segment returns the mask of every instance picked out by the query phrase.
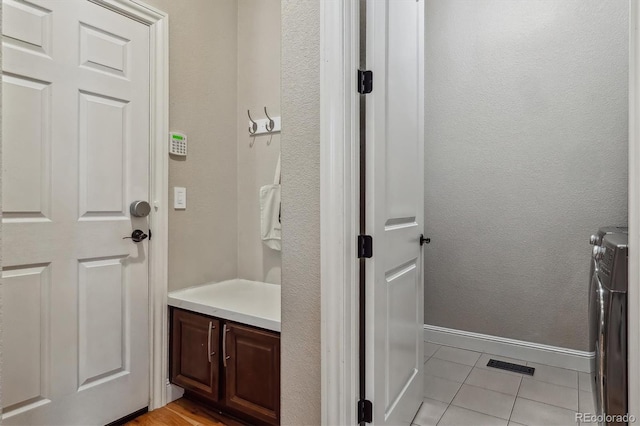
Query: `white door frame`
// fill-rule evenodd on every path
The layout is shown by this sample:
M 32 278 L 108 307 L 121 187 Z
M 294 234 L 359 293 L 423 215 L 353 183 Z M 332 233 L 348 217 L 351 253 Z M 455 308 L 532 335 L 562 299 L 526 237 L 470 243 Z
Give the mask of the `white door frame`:
M 320 135 L 321 211 L 321 402 L 322 425 L 356 424 L 356 402 L 358 398 L 357 378 L 358 322 L 357 264 L 355 254 L 355 242 L 357 230 L 359 182 L 358 177 L 359 105 L 355 85 L 355 77 L 359 62 L 359 15 L 358 0 L 343 1 L 321 1 L 320 47 L 321 51 L 320 71 L 321 105 Z M 640 419 L 640 28 L 640 0 L 630 0 L 629 131 L 629 283 L 629 413 Z
M 343 425 L 356 424 L 356 404 L 358 397 L 358 262 L 356 256 L 356 236 L 358 231 L 359 201 L 359 95 L 356 89 L 356 74 L 359 63 L 359 0 L 321 1 L 320 6 L 320 142 L 321 268 L 321 415 L 322 425 Z
M 150 228 L 153 234 L 149 241 L 149 333 L 150 355 L 150 391 L 149 410 L 165 406 L 167 399 L 168 361 L 168 320 L 167 315 L 168 273 L 167 269 L 168 253 L 168 145 L 169 119 L 168 115 L 169 95 L 169 56 L 168 15 L 137 0 L 89 0 L 89 1 L 149 26 L 150 38 L 150 177 L 150 193 L 152 209 L 150 216 Z
M 640 20 L 640 5 L 639 0 L 630 0 L 629 75 L 629 192 L 628 196 L 629 222 L 629 252 L 628 327 L 628 353 L 629 413 L 640 419 L 640 34 L 639 30 Z

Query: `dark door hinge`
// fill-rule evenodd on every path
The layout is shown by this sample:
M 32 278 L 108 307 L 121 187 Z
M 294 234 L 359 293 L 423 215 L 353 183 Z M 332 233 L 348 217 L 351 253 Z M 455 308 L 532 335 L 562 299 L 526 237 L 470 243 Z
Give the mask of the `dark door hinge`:
M 372 402 L 368 400 L 360 400 L 357 407 L 358 411 L 358 424 L 365 422 L 366 423 L 372 423 L 373 409 Z
M 372 92 L 373 86 L 373 75 L 372 71 L 368 70 L 358 70 L 357 77 L 358 81 L 357 82 L 358 92 L 361 94 L 367 94 Z
M 358 258 L 372 258 L 373 246 L 372 237 L 368 235 L 359 235 L 357 241 L 357 250 Z

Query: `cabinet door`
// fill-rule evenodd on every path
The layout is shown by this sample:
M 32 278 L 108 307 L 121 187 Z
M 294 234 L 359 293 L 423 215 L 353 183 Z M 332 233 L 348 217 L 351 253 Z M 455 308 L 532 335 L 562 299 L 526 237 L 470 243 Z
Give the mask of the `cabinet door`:
M 217 401 L 219 394 L 219 340 L 220 324 L 218 320 L 194 313 L 177 309 L 172 309 L 171 351 L 171 381 L 177 385 L 198 393 L 211 400 Z
M 225 395 L 225 404 L 229 407 L 252 416 L 269 424 L 278 424 L 280 415 L 280 338 L 278 334 L 242 325 L 227 322 L 224 326 L 223 344 L 226 382 Z

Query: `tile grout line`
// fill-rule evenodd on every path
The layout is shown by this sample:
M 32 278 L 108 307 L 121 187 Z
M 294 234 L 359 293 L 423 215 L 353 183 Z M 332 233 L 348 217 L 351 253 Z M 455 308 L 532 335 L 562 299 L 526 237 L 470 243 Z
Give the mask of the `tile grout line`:
M 549 384 L 550 385 L 560 387 L 565 389 L 569 389 L 574 390 L 577 392 L 578 404 L 578 409 L 579 411 L 579 406 L 580 390 L 577 388 L 572 388 L 547 382 L 545 382 L 531 378 L 531 380 L 533 380 L 539 383 Z M 550 403 L 543 402 L 541 401 L 537 401 L 533 399 L 527 398 L 522 397 L 522 398 L 540 403 L 567 410 L 574 411 L 575 413 L 575 410 L 561 406 Z M 523 382 L 525 377 L 523 375 Z
M 453 404 L 453 402 L 455 398 L 458 394 L 462 388 L 464 386 L 465 382 L 473 369 L 473 365 L 472 367 L 469 371 L 465 377 L 465 378 L 461 384 L 460 388 L 458 389 L 445 410 L 439 420 L 437 421 L 436 426 L 440 424 L 440 422 L 446 413 Z M 476 362 L 479 360 L 482 355 L 482 353 L 480 356 Z M 457 365 L 461 365 L 463 364 L 459 364 Z
M 508 394 L 490 389 L 470 384 L 465 382 L 461 384 L 485 391 L 494 392 L 505 396 L 514 397 L 514 402 L 512 406 L 510 411 L 509 418 L 505 419 L 497 416 L 485 413 L 466 407 L 459 406 L 453 404 L 453 400 L 449 405 L 452 405 L 456 407 L 472 411 L 488 416 L 496 418 L 503 420 L 507 420 L 509 422 L 513 408 L 515 404 L 515 399 L 517 399 L 517 394 Z M 520 379 L 520 383 L 523 381 Z M 460 389 L 463 387 L 461 385 Z M 459 391 L 455 394 L 457 395 Z M 520 384 L 518 390 L 519 391 Z M 454 398 L 455 400 L 455 395 Z
M 438 425 L 444 416 L 444 415 L 451 405 L 452 404 L 448 404 L 446 409 L 441 414 L 436 422 L 436 426 Z
M 575 389 L 579 390 L 579 384 L 578 387 L 574 387 L 562 385 L 546 381 L 536 379 L 534 376 L 528 376 L 527 374 L 527 378 L 529 378 L 532 380 L 543 383 L 549 384 L 560 387 L 568 389 Z M 525 375 L 522 375 L 523 378 L 525 378 Z
M 484 390 L 482 391 L 487 391 L 491 392 L 498 393 L 501 395 L 508 396 L 516 396 L 517 398 L 517 393 L 515 394 L 511 394 L 498 391 L 492 389 L 486 388 L 479 386 L 467 383 L 463 383 L 463 384 L 474 388 Z
M 574 390 L 577 389 L 579 392 L 579 380 L 577 387 L 573 386 L 567 386 L 543 380 L 538 379 L 535 377 L 535 373 L 531 376 L 520 373 L 518 373 L 521 379 L 530 378 L 530 379 L 540 383 L 543 383 Z M 503 374 L 507 374 L 511 373 L 511 375 L 516 372 L 503 372 L 499 369 L 494 367 L 476 367 L 478 368 L 482 368 L 489 371 L 494 371 Z M 542 366 L 551 367 L 553 366 L 549 366 L 542 364 L 536 364 Z M 491 357 L 492 354 L 482 353 Z M 577 372 L 578 371 L 565 369 L 564 370 Z M 496 356 L 502 356 L 500 355 L 493 355 Z M 552 367 L 555 368 L 560 368 L 558 367 Z
M 520 391 L 521 386 L 523 381 L 523 377 L 521 375 L 519 384 L 518 389 L 515 396 L 514 402 L 509 415 L 508 423 L 511 422 L 511 418 L 513 413 L 514 407 L 515 409 L 515 404 L 518 398 L 518 395 Z
M 418 410 L 414 416 L 410 424 L 411 425 L 415 424 L 415 421 L 421 409 L 424 404 L 424 397 L 423 395 L 423 400 L 420 405 Z
M 439 345 L 438 349 L 437 349 L 428 357 L 424 360 L 423 365 L 423 366 L 434 356 L 437 351 L 442 345 Z M 429 343 L 435 345 L 437 344 L 430 342 L 426 341 L 422 341 L 425 343 Z
M 440 348 L 443 345 L 438 345 L 439 347 L 432 354 L 424 360 L 423 367 L 423 376 L 435 377 L 437 376 L 432 376 L 424 372 L 424 368 L 429 360 L 432 359 L 435 354 Z M 423 402 L 422 402 L 418 411 L 414 417 L 412 421 L 412 425 L 424 403 L 425 397 L 423 392 L 422 398 Z M 447 407 L 442 414 L 438 419 L 436 422 L 436 426 L 450 405 L 451 404 L 447 404 Z M 425 340 L 424 342 L 436 345 L 435 343 L 429 342 Z M 432 398 L 428 398 L 430 399 L 438 402 L 442 402 Z M 423 381 L 424 381 L 424 377 L 423 377 Z
M 532 361 L 525 361 L 527 366 L 531 366 L 530 363 L 533 364 L 540 366 L 548 367 L 552 368 L 557 369 L 574 372 L 579 373 L 583 371 L 567 368 L 554 366 L 552 365 L 545 364 Z
M 471 373 L 475 367 L 475 364 L 472 366 L 466 364 L 462 364 L 447 360 L 446 360 L 432 356 L 432 357 L 428 359 L 434 358 L 438 360 L 452 363 L 458 365 L 467 367 L 471 367 L 471 368 L 465 377 L 462 382 L 448 378 L 437 376 L 423 372 L 424 375 L 431 377 L 434 377 L 443 380 L 451 381 L 452 382 L 464 384 L 468 377 Z M 426 362 L 425 360 L 425 364 L 426 366 Z
M 427 361 L 432 358 L 434 357 L 435 353 L 434 351 L 434 353 L 430 355 L 427 359 Z M 426 364 L 426 361 L 425 362 Z
M 467 365 L 468 367 L 468 364 L 464 364 L 459 362 L 451 361 L 452 360 L 436 357 L 437 352 L 443 347 L 446 347 L 472 353 L 479 354 L 480 354 L 481 357 L 483 353 L 481 352 L 468 350 L 451 346 L 444 345 L 440 345 L 440 347 L 435 351 L 431 357 L 431 358 L 435 357 L 437 359 L 455 363 L 459 365 Z M 477 360 L 476 358 L 476 364 L 479 359 L 480 358 L 479 356 Z M 475 366 L 475 362 L 474 365 L 472 366 Z
M 478 367 L 477 365 L 472 368 L 472 370 L 469 374 L 476 368 L 480 370 L 485 371 L 492 372 L 507 377 L 518 377 L 520 380 L 518 387 L 518 390 L 515 395 L 517 396 L 517 392 L 519 391 L 522 380 L 524 377 L 522 374 L 513 372 L 510 373 L 499 371 L 499 369 L 488 368 Z M 499 393 L 504 395 L 513 396 L 514 394 L 507 393 L 496 390 L 475 385 L 468 383 L 464 383 L 474 387 Z
M 449 359 L 444 359 L 436 357 L 434 352 L 434 354 L 429 359 L 429 360 L 433 358 L 443 361 L 449 362 L 452 363 L 459 365 L 470 367 L 474 368 L 476 364 L 479 359 L 472 365 L 465 364 L 453 361 L 447 360 Z
M 524 397 L 518 395 L 517 398 L 519 398 L 534 402 L 540 404 L 549 406 L 554 408 L 558 408 L 567 411 L 576 412 L 575 410 L 564 407 L 559 406 L 552 404 L 540 401 L 539 401 Z
M 442 404 L 446 404 L 447 406 L 440 416 L 438 418 L 436 421 L 436 426 L 440 421 L 444 415 L 445 413 L 451 405 L 438 400 L 436 400 L 432 398 L 423 397 L 423 403 L 421 404 L 421 408 L 425 400 L 428 399 Z M 424 426 L 422 425 L 420 425 L 416 423 L 416 425 L 420 426 Z
M 448 404 L 447 408 L 445 410 L 437 421 L 436 424 L 436 426 L 440 425 L 442 419 L 451 406 L 451 404 Z
M 440 346 L 441 347 L 447 347 L 461 350 L 469 352 L 472 352 L 484 354 L 490 356 L 500 357 L 517 361 L 524 363 L 525 366 L 529 366 L 529 363 L 535 364 L 540 366 L 549 367 L 553 368 L 572 372 L 590 374 L 578 370 L 567 368 L 554 366 L 535 362 L 531 361 L 520 360 L 515 358 L 511 358 L 500 354 L 496 354 L 476 351 L 449 345 L 432 342 L 427 340 L 423 340 L 424 343 L 427 343 Z
M 509 420 L 492 415 L 481 412 L 470 408 L 449 404 L 449 406 L 447 409 L 452 406 L 456 408 L 458 408 L 482 415 L 483 416 L 490 417 L 496 419 L 505 421 L 509 422 Z M 446 409 L 445 412 L 446 414 Z M 444 412 L 443 415 L 444 417 Z M 439 425 L 439 420 L 438 423 Z
M 460 387 L 436 423 L 436 425 L 440 425 L 443 417 L 452 406 L 501 420 L 506 420 L 499 417 L 491 415 L 467 408 L 454 405 L 453 402 L 464 385 L 468 385 L 479 389 L 492 391 L 507 396 L 514 396 L 513 394 L 509 394 L 502 392 L 467 383 L 468 378 L 475 368 L 481 369 L 487 371 L 492 371 L 499 374 L 508 375 L 508 372 L 503 372 L 498 369 L 488 368 L 482 366 L 478 366 L 478 361 L 485 355 L 489 357 L 502 357 L 502 355 L 482 352 L 478 352 L 452 346 L 437 344 L 433 342 L 426 341 L 424 342 L 440 346 L 430 357 L 425 360 L 424 365 L 430 360 L 434 358 L 438 360 L 448 362 L 462 366 L 471 367 Z M 562 388 L 575 390 L 578 394 L 578 411 L 580 408 L 580 372 L 575 370 L 567 369 L 559 367 L 553 367 L 563 370 L 575 372 L 577 377 L 577 385 L 573 386 L 568 386 L 538 379 L 534 376 L 526 376 L 522 374 L 512 375 L 519 377 L 520 381 L 514 399 L 507 422 L 513 422 L 512 418 L 516 402 L 518 398 L 534 402 L 542 405 L 575 413 L 575 410 L 561 406 L 528 398 L 521 397 L 520 393 L 524 379 L 528 378 L 537 382 L 559 387 Z M 468 351 L 481 354 L 473 365 L 464 364 L 447 359 L 443 359 L 435 356 L 441 347 L 448 347 Z M 432 377 L 457 383 L 461 383 L 456 380 L 431 375 L 427 374 L 428 377 Z M 529 366 L 529 362 L 521 361 L 525 365 Z M 547 365 L 535 363 L 537 365 L 547 367 Z M 426 397 L 423 396 L 423 402 Z

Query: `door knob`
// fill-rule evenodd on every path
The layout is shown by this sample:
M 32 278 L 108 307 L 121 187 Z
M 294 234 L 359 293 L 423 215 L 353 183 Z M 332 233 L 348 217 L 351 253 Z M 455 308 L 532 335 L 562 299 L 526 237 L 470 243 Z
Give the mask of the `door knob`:
M 133 242 L 138 243 L 142 241 L 147 238 L 148 238 L 148 235 L 143 232 L 142 230 L 137 229 L 132 232 L 132 233 L 130 237 L 123 237 L 123 239 L 129 239 L 129 238 L 133 240 Z
M 425 244 L 429 244 L 431 241 L 431 239 L 427 237 L 425 238 L 423 234 L 421 234 L 419 238 L 419 242 L 421 246 Z
M 132 216 L 137 217 L 145 217 L 149 215 L 151 208 L 148 202 L 140 200 L 138 201 L 134 201 L 130 206 L 130 212 Z

